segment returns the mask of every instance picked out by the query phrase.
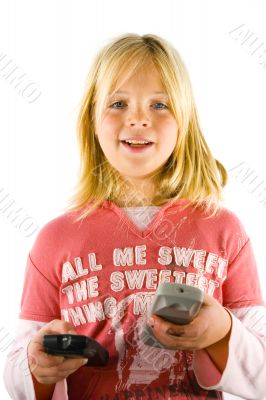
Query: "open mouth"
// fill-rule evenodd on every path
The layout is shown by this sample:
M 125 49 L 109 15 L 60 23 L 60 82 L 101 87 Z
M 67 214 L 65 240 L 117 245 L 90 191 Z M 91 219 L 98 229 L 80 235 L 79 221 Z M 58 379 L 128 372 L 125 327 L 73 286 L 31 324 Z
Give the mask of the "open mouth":
M 142 152 L 151 148 L 154 143 L 152 142 L 145 143 L 139 144 L 133 143 L 129 143 L 125 141 L 121 141 L 122 145 L 128 150 L 131 152 L 135 153 L 138 152 Z
M 149 146 L 153 144 L 153 142 L 143 143 L 130 143 L 126 141 L 120 141 L 124 144 L 130 147 L 137 148 L 141 147 L 145 147 Z

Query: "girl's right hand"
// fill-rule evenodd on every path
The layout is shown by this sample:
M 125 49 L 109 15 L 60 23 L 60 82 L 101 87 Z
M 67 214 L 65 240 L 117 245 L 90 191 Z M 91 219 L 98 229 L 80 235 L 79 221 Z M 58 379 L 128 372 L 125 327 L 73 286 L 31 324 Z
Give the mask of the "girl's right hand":
M 38 331 L 36 335 L 32 337 L 27 350 L 29 366 L 31 373 L 39 383 L 46 384 L 52 384 L 66 378 L 82 366 L 86 364 L 88 360 L 87 358 L 65 358 L 61 356 L 50 355 L 46 353 L 43 347 L 43 337 L 47 334 L 62 334 L 67 333 L 76 334 L 72 325 L 66 321 L 55 319 L 44 326 Z

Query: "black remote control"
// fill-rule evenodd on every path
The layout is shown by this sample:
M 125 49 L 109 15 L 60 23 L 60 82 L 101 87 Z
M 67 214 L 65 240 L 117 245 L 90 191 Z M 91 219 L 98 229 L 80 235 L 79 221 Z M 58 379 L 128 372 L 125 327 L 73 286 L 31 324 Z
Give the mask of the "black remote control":
M 95 340 L 84 335 L 66 334 L 51 334 L 47 335 L 44 335 L 43 342 L 43 346 L 46 352 L 51 355 L 57 355 L 65 357 L 76 358 L 88 358 L 87 366 L 105 366 L 109 359 L 109 354 L 107 350 Z

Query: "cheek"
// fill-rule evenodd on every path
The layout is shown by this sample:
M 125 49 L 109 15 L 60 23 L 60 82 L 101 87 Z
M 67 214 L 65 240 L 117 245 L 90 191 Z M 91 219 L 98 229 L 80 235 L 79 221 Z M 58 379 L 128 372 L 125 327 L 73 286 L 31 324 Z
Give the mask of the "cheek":
M 175 119 L 171 118 L 165 118 L 165 119 L 161 121 L 160 130 L 161 131 L 160 136 L 163 137 L 165 143 L 166 140 L 167 142 L 168 143 L 175 143 L 177 138 L 178 132 L 178 127 L 176 122 Z
M 177 130 L 177 123 L 175 119 L 171 116 L 167 116 L 169 117 L 165 117 L 162 121 L 162 123 L 166 129 L 172 131 L 172 132 L 176 132 Z
M 109 137 L 115 134 L 117 135 L 118 134 L 118 130 L 120 126 L 118 119 L 113 116 L 109 115 L 110 116 L 106 116 L 102 121 L 100 129 L 101 134 Z

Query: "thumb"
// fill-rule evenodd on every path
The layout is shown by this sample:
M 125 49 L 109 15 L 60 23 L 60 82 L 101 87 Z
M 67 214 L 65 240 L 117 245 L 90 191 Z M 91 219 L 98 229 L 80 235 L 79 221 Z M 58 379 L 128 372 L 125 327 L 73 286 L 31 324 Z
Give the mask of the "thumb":
M 74 327 L 69 323 L 69 322 L 57 319 L 51 321 L 43 327 L 41 329 L 39 332 L 41 335 L 48 334 L 63 334 L 65 333 L 76 334 Z
M 209 306 L 213 305 L 216 301 L 217 303 L 217 300 L 211 296 L 204 292 L 203 302 L 202 305 Z

